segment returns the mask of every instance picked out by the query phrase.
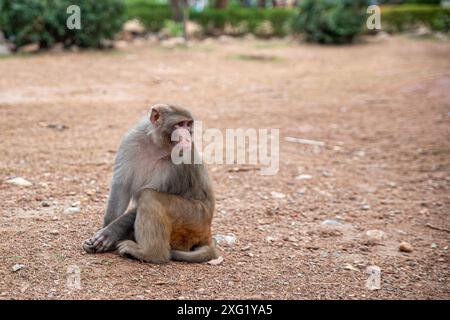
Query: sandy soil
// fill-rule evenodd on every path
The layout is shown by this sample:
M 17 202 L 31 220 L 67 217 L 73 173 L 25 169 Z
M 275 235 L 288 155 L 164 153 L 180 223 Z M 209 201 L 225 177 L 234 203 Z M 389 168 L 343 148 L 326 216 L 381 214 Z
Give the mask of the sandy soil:
M 335 299 L 449 299 L 450 167 L 450 43 L 395 37 L 347 47 L 324 47 L 277 41 L 208 41 L 194 44 L 190 49 L 167 49 L 145 43 L 111 52 L 49 53 L 0 59 L 0 299 L 196 299 L 200 298 Z M 81 243 L 100 227 L 117 147 L 124 132 L 156 102 L 171 102 L 189 107 L 206 126 L 218 128 L 281 128 L 280 172 L 274 176 L 261 176 L 257 170 L 239 171 L 234 166 L 212 165 L 210 169 L 217 196 L 217 209 L 213 223 L 213 234 L 234 234 L 237 239 L 233 245 L 221 244 L 219 249 L 225 261 L 220 265 L 172 263 L 165 265 L 153 265 L 122 258 L 114 253 L 92 255 L 82 252 Z M 371 291 L 366 287 L 367 267 L 372 265 L 381 267 L 381 289 Z M 67 287 L 68 267 L 75 265 L 81 272 L 80 290 Z M 285 141 L 285 136 L 325 141 L 324 148 Z M 29 187 L 14 186 L 4 182 L 17 175 L 34 183 Z M 384 231 L 385 237 L 374 242 L 365 233 L 374 229 Z M 414 247 L 411 253 L 399 252 L 399 243 L 406 240 Z M 64 213 L 72 204 L 81 208 L 81 213 Z M 325 219 L 339 220 L 339 225 L 322 225 Z M 12 272 L 15 264 L 24 264 L 24 269 Z M 65 130 L 55 129 L 52 124 L 67 125 Z M 310 175 L 312 179 L 297 179 L 299 175 Z

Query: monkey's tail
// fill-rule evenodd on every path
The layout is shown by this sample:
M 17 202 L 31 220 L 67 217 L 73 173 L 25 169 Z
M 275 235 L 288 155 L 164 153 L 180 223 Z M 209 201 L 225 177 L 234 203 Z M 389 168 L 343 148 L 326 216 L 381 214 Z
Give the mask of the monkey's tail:
M 196 248 L 192 251 L 171 250 L 171 259 L 177 261 L 182 261 L 194 263 L 200 263 L 209 261 L 218 257 L 218 255 L 214 245 L 205 245 Z

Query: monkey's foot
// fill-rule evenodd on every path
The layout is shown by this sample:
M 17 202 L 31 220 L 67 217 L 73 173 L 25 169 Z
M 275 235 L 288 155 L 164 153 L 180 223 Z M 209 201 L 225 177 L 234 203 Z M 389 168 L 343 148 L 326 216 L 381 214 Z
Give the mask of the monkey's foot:
M 115 239 L 107 228 L 103 228 L 96 233 L 92 238 L 86 240 L 83 244 L 83 249 L 88 253 L 100 253 L 114 250 L 116 241 Z
M 120 242 L 117 246 L 118 253 L 122 256 L 127 257 L 128 257 L 132 256 L 130 251 L 132 251 L 132 249 L 130 248 L 136 249 L 137 245 L 134 241 L 128 240 L 127 240 Z

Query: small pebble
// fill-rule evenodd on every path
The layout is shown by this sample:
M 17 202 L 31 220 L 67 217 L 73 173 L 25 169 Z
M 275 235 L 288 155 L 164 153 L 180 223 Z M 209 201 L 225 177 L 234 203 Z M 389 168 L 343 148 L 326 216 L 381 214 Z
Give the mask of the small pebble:
M 343 268 L 347 270 L 350 270 L 359 272 L 360 270 L 348 263 L 344 264 Z
M 12 267 L 12 271 L 15 272 L 16 272 L 26 267 L 24 266 L 26 265 L 20 264 L 16 264 Z
M 340 221 L 329 219 L 325 220 L 320 224 L 325 225 L 339 225 L 342 223 L 338 222 Z
M 407 242 L 401 242 L 399 246 L 399 250 L 400 252 L 404 252 L 409 253 L 413 251 L 413 249 L 412 245 Z
M 66 208 L 64 212 L 64 213 L 69 214 L 74 214 L 82 212 L 80 211 L 82 210 L 78 207 L 68 207 L 70 208 Z
M 298 176 L 297 175 L 296 180 L 308 180 L 312 179 L 312 176 L 307 174 L 302 174 Z
M 376 241 L 380 241 L 386 238 L 386 234 L 383 231 L 375 229 L 373 230 L 369 230 L 366 232 L 366 236 L 370 239 L 368 240 Z
M 272 190 L 271 195 L 274 199 L 282 199 L 286 197 L 285 194 L 278 192 L 273 191 Z
M 283 239 L 285 241 L 296 242 L 298 241 L 295 237 L 291 236 L 284 236 Z
M 207 262 L 210 265 L 214 265 L 214 266 L 222 264 L 223 260 L 223 258 L 224 257 L 220 256 L 216 259 L 214 259 Z
M 236 241 L 237 239 L 235 235 L 233 234 L 226 235 L 222 235 L 218 234 L 219 235 L 214 235 L 213 238 L 217 244 L 225 243 L 228 245 L 233 245 Z
M 270 243 L 276 241 L 276 238 L 271 236 L 267 236 L 266 239 L 266 241 Z
M 331 177 L 332 176 L 330 172 L 326 171 L 322 171 L 322 176 L 327 177 Z
M 41 203 L 42 207 L 50 207 L 50 203 L 46 201 L 42 201 Z

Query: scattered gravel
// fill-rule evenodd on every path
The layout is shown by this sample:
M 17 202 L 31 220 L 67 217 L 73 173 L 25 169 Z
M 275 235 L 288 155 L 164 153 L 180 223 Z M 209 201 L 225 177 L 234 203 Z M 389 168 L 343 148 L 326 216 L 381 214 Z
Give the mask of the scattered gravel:
M 449 176 L 448 102 L 450 98 L 450 42 L 417 41 L 404 37 L 393 36 L 386 39 L 367 38 L 367 42 L 348 47 L 314 46 L 284 40 L 247 40 L 230 38 L 224 43 L 211 39 L 192 41 L 190 47 L 161 48 L 155 44 L 131 45 L 117 52 L 49 53 L 0 59 L 0 151 L 0 184 L 2 199 L 0 210 L 1 272 L 0 299 L 205 299 L 450 299 L 448 269 L 450 187 Z M 101 227 L 117 148 L 123 135 L 132 124 L 147 113 L 149 105 L 165 101 L 186 105 L 204 124 L 204 128 L 280 128 L 279 172 L 273 176 L 261 176 L 259 167 L 235 165 L 208 165 L 215 189 L 217 211 L 212 222 L 212 232 L 219 237 L 218 251 L 224 260 L 220 265 L 177 263 L 153 265 L 121 257 L 114 252 L 93 255 L 84 253 L 80 244 Z M 285 136 L 327 142 L 324 146 L 285 141 Z M 5 181 L 21 176 L 34 184 L 22 188 Z M 68 280 L 77 282 L 77 273 L 68 273 L 69 268 L 80 273 L 80 289 L 67 290 Z M 276 61 L 235 59 L 243 55 L 277 57 Z M 406 239 L 414 245 L 413 253 L 399 252 L 399 244 Z M 367 229 L 382 231 L 387 237 L 377 235 L 375 244 L 368 241 Z M 18 262 L 27 266 L 24 270 L 10 271 Z M 341 221 L 341 225 L 321 225 L 326 220 Z M 363 271 L 373 264 L 379 268 L 367 273 Z M 67 127 L 48 128 L 47 124 L 63 124 Z M 286 196 L 273 197 L 272 191 Z M 377 269 L 382 281 L 377 282 Z

